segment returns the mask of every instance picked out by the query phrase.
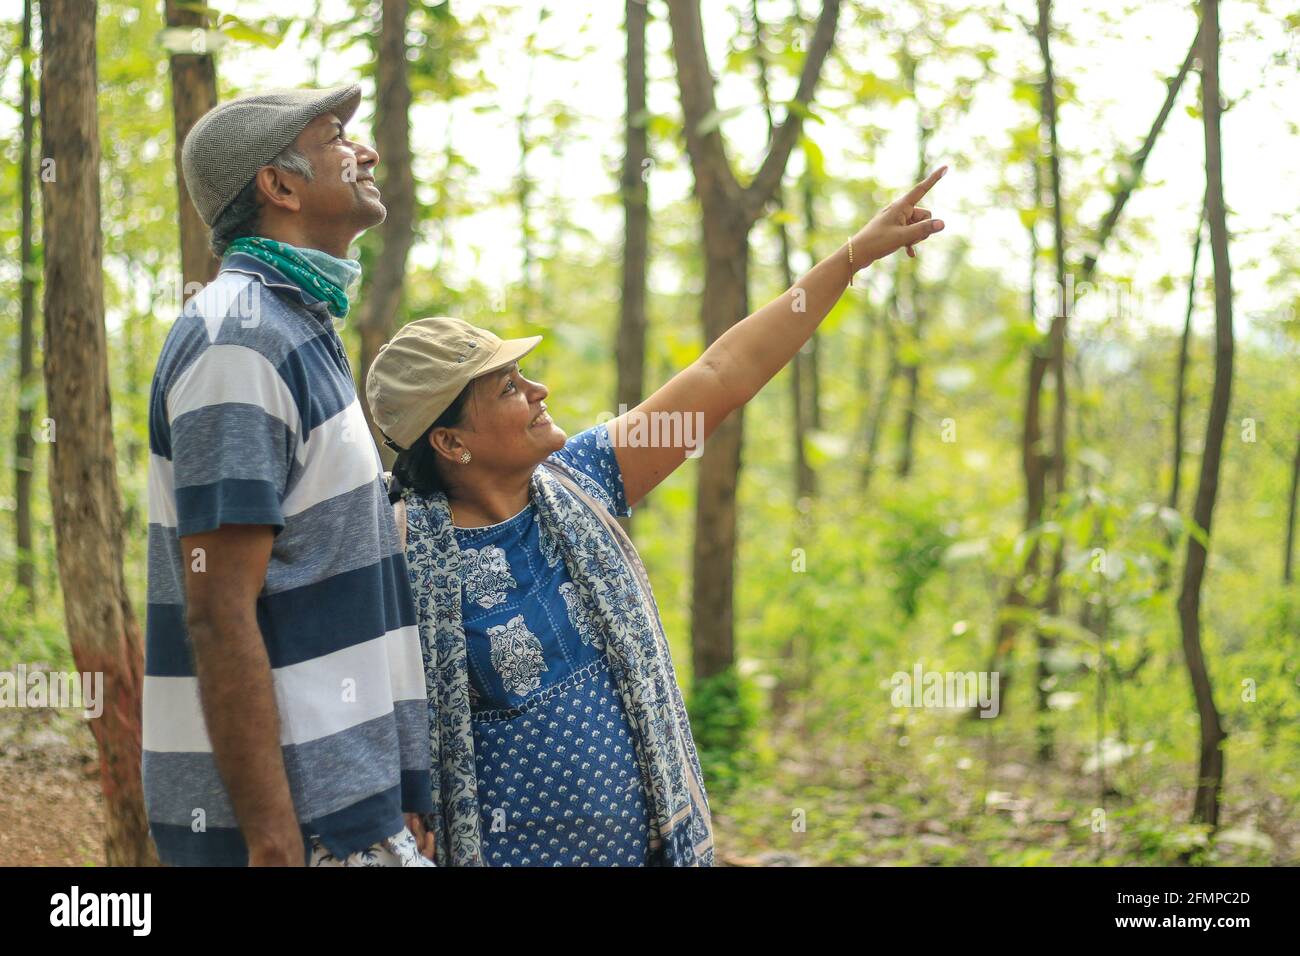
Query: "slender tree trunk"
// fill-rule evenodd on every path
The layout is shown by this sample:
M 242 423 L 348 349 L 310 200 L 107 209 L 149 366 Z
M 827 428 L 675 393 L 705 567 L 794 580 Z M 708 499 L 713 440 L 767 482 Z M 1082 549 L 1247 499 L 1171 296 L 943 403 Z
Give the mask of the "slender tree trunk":
M 896 260 L 894 264 L 892 287 L 888 304 L 881 314 L 880 321 L 886 346 L 885 365 L 878 390 L 873 402 L 865 433 L 866 451 L 859 482 L 860 493 L 866 494 L 877 471 L 880 440 L 884 423 L 887 419 L 895 384 L 901 373 L 897 335 L 895 327 L 899 320 L 900 308 L 900 286 L 903 280 L 901 263 Z
M 541 316 L 554 316 L 557 312 L 557 297 L 555 277 L 558 269 L 563 269 L 564 238 L 568 230 L 567 203 L 562 182 L 557 176 L 552 181 L 549 213 L 551 232 L 548 244 L 550 254 L 542 261 L 539 308 Z M 569 141 L 569 129 L 558 114 L 552 121 L 552 129 L 548 138 L 548 151 L 551 169 L 564 169 L 564 157 Z
M 1043 90 L 1041 100 L 1043 125 L 1048 137 L 1049 184 L 1052 202 L 1057 308 L 1050 330 L 1051 360 L 1055 389 L 1052 466 L 1053 490 L 1058 500 L 1063 496 L 1066 488 L 1067 392 L 1066 361 L 1067 327 L 1071 302 L 1066 292 L 1066 242 L 1062 201 L 1054 72 L 1050 46 L 1051 32 L 1051 0 L 1038 0 L 1037 36 L 1044 67 Z M 1054 742 L 1050 725 L 1046 722 L 1049 672 L 1048 661 L 1057 641 L 1039 628 L 1036 632 L 1038 646 L 1037 695 L 1039 716 L 1038 757 L 1048 762 L 1054 756 Z M 1045 609 L 1050 616 L 1059 617 L 1061 613 L 1061 596 L 1059 578 L 1064 562 L 1064 542 L 1062 538 L 1052 550 Z
M 807 455 L 807 434 L 809 426 L 804 384 L 804 375 L 807 359 L 801 350 L 790 363 L 791 402 L 793 423 L 792 444 L 794 463 L 794 499 L 796 514 L 800 514 L 799 505 L 802 500 L 815 494 L 815 475 L 810 466 Z M 774 136 L 775 128 L 768 81 L 763 25 L 759 16 L 757 0 L 751 0 L 750 13 L 753 25 L 753 39 L 759 89 L 767 124 L 769 140 Z M 775 229 L 779 242 L 781 272 L 786 289 L 794 285 L 795 277 L 791 261 L 792 252 L 789 231 L 783 219 L 777 219 Z M 785 210 L 785 190 L 778 185 L 774 199 L 778 210 Z
M 530 321 L 534 308 L 537 294 L 534 277 L 536 231 L 532 219 L 532 201 L 535 185 L 528 172 L 528 159 L 533 147 L 532 114 L 537 58 L 536 45 L 541 23 L 550 15 L 545 5 L 539 5 L 536 25 L 527 40 L 528 64 L 524 86 L 524 99 L 516 124 L 516 137 L 520 155 L 515 187 L 516 199 L 520 213 L 520 244 L 522 279 L 522 301 L 515 311 L 524 322 Z
M 855 439 L 865 442 L 869 420 L 871 387 L 873 379 L 873 356 L 875 332 L 877 323 L 875 310 L 867 301 L 862 308 L 862 337 L 855 363 L 856 385 L 859 399 L 860 418 Z
M 135 396 L 148 395 L 148 383 L 143 380 L 143 364 L 147 359 L 140 333 L 142 324 L 153 320 L 148 312 L 140 313 L 133 307 L 129 307 L 120 328 L 121 346 L 125 353 L 123 360 L 123 382 L 129 403 Z M 139 527 L 142 511 L 136 498 L 128 489 L 123 506 L 123 529 L 127 538 L 143 534 L 147 541 L 147 520 Z M 135 474 L 141 462 L 142 443 L 138 431 L 128 430 L 124 443 L 123 456 L 126 473 Z M 147 284 L 144 280 L 144 270 L 128 250 L 124 256 L 127 279 L 133 288 L 140 288 Z M 127 405 L 126 415 L 129 420 L 132 413 L 131 406 Z M 142 514 L 147 516 L 147 502 Z M 155 301 L 152 295 L 147 301 Z M 126 194 L 129 199 L 129 186 Z
M 617 363 L 617 404 L 631 409 L 644 398 L 645 354 L 647 329 L 646 296 L 649 221 L 647 161 L 649 157 L 646 104 L 646 55 L 645 36 L 648 17 L 646 4 L 640 0 L 625 0 L 627 45 L 626 64 L 625 152 L 620 183 L 625 223 L 620 314 L 616 347 Z
M 900 479 L 910 476 L 913 465 L 914 434 L 918 410 L 920 379 L 920 359 L 918 353 L 921 346 L 926 317 L 926 308 L 916 268 L 913 263 L 906 271 L 908 291 L 908 312 L 911 318 L 910 324 L 904 326 L 908 340 L 910 357 L 901 363 L 900 374 L 904 384 L 903 400 L 899 428 L 899 457 L 895 466 L 895 473 Z
M 807 409 L 806 418 L 814 432 L 822 428 L 821 400 L 820 337 L 815 330 L 809 340 L 799 354 L 798 358 L 804 360 L 805 376 L 807 383 L 806 393 Z M 819 261 L 815 238 L 817 234 L 815 192 L 811 168 L 806 168 L 801 184 L 804 224 L 805 249 L 813 263 Z M 807 163 L 807 150 L 805 150 L 805 162 Z
M 379 34 L 374 39 L 376 50 L 376 106 L 374 136 L 381 161 L 378 168 L 379 185 L 388 214 L 379 231 L 381 250 L 375 258 L 358 321 L 360 352 L 357 374 L 359 393 L 364 396 L 370 366 L 397 324 L 404 296 L 406 264 L 414 239 L 415 189 L 412 168 L 409 113 L 411 98 L 406 51 L 406 28 L 409 0 L 381 0 Z M 361 401 L 364 414 L 385 466 L 390 465 L 395 454 L 383 443 L 382 435 L 373 421 L 368 402 Z
M 803 502 L 816 494 L 816 477 L 806 454 L 810 423 L 806 379 L 809 366 L 808 357 L 801 349 L 790 363 L 790 375 L 792 417 L 793 485 L 796 544 L 803 538 L 809 528 L 809 516 Z M 772 712 L 779 717 L 787 712 L 791 693 L 797 683 L 793 670 L 798 646 L 808 644 L 803 628 L 797 628 L 784 638 L 777 652 L 780 671 L 770 699 Z M 758 83 L 770 141 L 776 133 L 767 70 L 766 50 L 763 26 L 759 13 L 757 0 L 751 0 L 750 10 Z M 792 287 L 796 280 L 791 260 L 792 252 L 790 234 L 784 218 L 777 218 L 775 228 L 779 243 L 781 274 L 786 289 Z M 810 654 L 804 653 L 803 689 L 812 681 L 809 671 Z M 777 209 L 786 210 L 784 189 L 778 186 L 775 198 Z M 810 217 L 809 195 L 804 193 L 805 215 Z M 798 24 L 798 11 L 796 3 L 795 16 Z M 811 180 L 805 175 L 805 184 Z
M 21 148 L 19 186 L 21 194 L 20 253 L 20 325 L 18 390 L 19 394 L 15 446 L 15 532 L 17 583 L 29 610 L 34 611 L 36 604 L 36 582 L 33 546 L 31 500 L 34 466 L 33 407 L 35 403 L 33 388 L 36 382 L 34 359 L 35 325 L 33 258 L 32 154 L 34 144 L 31 63 L 32 0 L 24 0 L 21 47 Z
M 803 419 L 814 432 L 822 429 L 821 400 L 820 339 L 816 329 L 796 356 L 793 372 L 801 381 L 799 394 L 804 405 Z M 804 249 L 812 263 L 819 261 L 816 239 L 816 191 L 810 155 L 805 143 L 804 153 L 805 167 L 800 183 L 803 219 Z M 792 0 L 792 20 L 798 28 L 803 29 L 804 23 L 799 0 Z M 810 494 L 816 494 L 815 473 L 810 471 L 812 482 Z
M 1024 611 L 1029 606 L 1028 587 L 1037 578 L 1041 549 L 1036 530 L 1042 522 L 1046 491 L 1047 459 L 1042 450 L 1041 407 L 1042 385 L 1049 362 L 1048 354 L 1036 343 L 1030 353 L 1022 418 L 1021 465 L 1025 486 L 1024 528 L 1030 539 L 1021 574 L 1009 582 L 998 617 L 988 671 L 1000 673 L 1001 712 L 1005 713 L 1010 696 L 1008 691 L 1013 675 L 1006 666 L 1014 650 L 1016 635 L 1023 622 Z M 1036 320 L 1038 307 L 1036 289 L 1040 248 L 1035 227 L 1032 223 L 1027 230 L 1030 249 L 1028 284 L 1028 312 L 1031 323 Z M 1035 151 L 1031 162 L 1033 204 L 1035 212 L 1042 208 L 1042 157 Z M 978 708 L 972 708 L 971 715 L 978 718 Z
M 1174 404 L 1173 443 L 1171 453 L 1171 480 L 1168 507 L 1176 512 L 1179 508 L 1181 485 L 1182 461 L 1184 454 L 1184 423 L 1186 399 L 1186 380 L 1189 360 L 1199 261 L 1202 243 L 1202 234 L 1205 221 L 1205 206 L 1203 202 L 1198 218 L 1193 251 L 1184 324 L 1181 335 L 1177 365 Z M 1159 563 L 1158 586 L 1161 591 L 1167 591 L 1171 583 L 1172 561 L 1168 557 Z M 1171 531 L 1165 535 L 1171 554 L 1176 540 L 1176 534 Z
M 96 7 L 92 0 L 47 0 L 42 6 L 42 52 L 41 117 L 43 156 L 45 375 L 48 409 L 56 430 L 51 445 L 50 492 L 68 636 L 78 670 L 102 673 L 105 703 L 102 716 L 90 723 L 100 754 L 100 775 L 105 804 L 107 862 L 111 865 L 139 865 L 156 861 L 145 819 L 141 774 L 141 713 L 143 661 L 140 627 L 131 607 L 123 575 L 123 529 L 113 441 L 102 281 L 99 174 L 100 150 L 96 110 Z
M 1205 218 L 1204 203 L 1198 219 L 1194 243 L 1184 324 L 1181 336 L 1177 367 L 1174 408 L 1173 445 L 1171 460 L 1172 474 L 1168 505 L 1171 509 L 1178 510 L 1181 486 L 1181 465 L 1184 452 L 1184 421 L 1186 378 L 1189 358 L 1192 323 L 1195 301 L 1198 267 L 1202 243 L 1202 235 Z
M 1285 584 L 1291 584 L 1294 579 L 1293 575 L 1294 555 L 1294 542 L 1296 526 L 1297 498 L 1300 487 L 1300 436 L 1297 436 L 1295 453 L 1293 459 L 1288 508 L 1288 514 L 1284 555 L 1284 565 L 1283 580 Z
M 1223 190 L 1220 125 L 1218 0 L 1201 0 L 1202 30 L 1202 107 L 1204 126 L 1207 178 L 1206 207 L 1214 274 L 1215 306 L 1215 375 L 1193 517 L 1209 542 L 1217 493 L 1223 444 L 1230 406 L 1234 353 L 1231 274 Z M 1208 550 L 1196 536 L 1189 535 L 1181 590 L 1178 605 L 1183 647 L 1200 723 L 1200 757 L 1192 821 L 1218 828 L 1219 800 L 1224 772 L 1223 740 L 1226 736 L 1214 700 L 1211 680 L 1201 645 L 1200 604 Z
M 193 5 L 177 0 L 164 0 L 166 25 L 173 28 L 193 28 L 191 53 L 170 55 L 170 66 L 174 135 L 174 162 L 177 184 L 183 285 L 183 297 L 185 301 L 216 275 L 221 263 L 211 250 L 208 239 L 209 233 L 192 202 L 185 182 L 181 154 L 184 139 L 198 119 L 217 104 L 217 95 L 213 55 L 206 51 L 207 14 L 186 8 Z
M 1167 82 L 1166 97 L 1143 143 L 1130 160 L 1128 168 L 1114 189 L 1110 208 L 1096 231 L 1091 250 L 1083 257 L 1082 282 L 1091 282 L 1101 252 L 1105 247 L 1129 199 L 1141 180 L 1146 161 L 1163 128 L 1199 49 L 1199 30 L 1192 43 L 1179 70 Z M 1039 420 L 1040 394 L 1048 360 L 1035 349 L 1030 358 L 1022 460 L 1026 479 L 1027 515 L 1026 532 L 1031 531 L 1041 522 L 1042 505 L 1035 506 L 1035 492 L 1040 503 L 1046 498 L 1046 462 L 1037 448 L 1042 434 Z M 1037 576 L 1039 550 L 1036 546 L 1027 553 L 1022 573 L 1008 585 L 991 656 L 990 671 L 1011 652 L 1022 615 L 1018 612 L 1027 605 L 1026 590 Z M 1035 195 L 1041 190 L 1039 169 L 1035 167 Z M 1008 698 L 1004 674 L 1002 687 L 1004 712 Z M 1035 260 L 1038 246 L 1034 244 Z
M 915 429 L 919 412 L 919 400 L 921 365 L 920 353 L 928 311 L 918 260 L 910 260 L 904 264 L 908 280 L 910 312 L 912 320 L 910 331 L 911 355 L 903 364 L 902 373 L 906 385 L 900 432 L 900 453 L 895 472 L 901 479 L 910 476 L 913 465 Z M 915 179 L 920 182 L 928 173 L 926 153 L 929 135 L 924 123 L 922 110 L 917 94 L 917 61 L 905 50 L 903 54 L 903 70 L 907 89 L 916 103 L 917 113 L 917 167 Z
M 694 177 L 695 194 L 701 206 L 703 242 L 706 269 L 701 318 L 709 344 L 747 314 L 748 232 L 778 188 L 802 125 L 800 110 L 791 108 L 775 133 L 760 167 L 749 186 L 741 187 L 732 170 L 716 123 L 704 123 L 716 114 L 713 78 L 707 62 L 698 0 L 669 0 L 668 6 L 685 126 L 685 137 Z M 706 680 L 729 671 L 734 663 L 734 590 L 736 543 L 736 492 L 741 462 L 743 408 L 737 410 L 718 426 L 702 457 L 699 470 L 693 556 L 692 651 L 695 680 Z M 824 0 L 822 12 L 808 48 L 794 100 L 802 106 L 810 103 L 823 63 L 833 44 L 840 0 Z

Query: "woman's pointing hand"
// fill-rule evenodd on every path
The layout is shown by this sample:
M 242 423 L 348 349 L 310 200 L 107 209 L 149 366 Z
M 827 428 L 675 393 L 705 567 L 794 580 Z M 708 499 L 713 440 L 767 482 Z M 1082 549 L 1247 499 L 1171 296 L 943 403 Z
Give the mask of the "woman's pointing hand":
M 943 165 L 904 195 L 879 211 L 851 240 L 851 258 L 855 272 L 905 246 L 910 256 L 915 257 L 914 245 L 944 228 L 943 220 L 933 219 L 930 211 L 917 205 L 925 195 L 946 172 L 948 167 Z

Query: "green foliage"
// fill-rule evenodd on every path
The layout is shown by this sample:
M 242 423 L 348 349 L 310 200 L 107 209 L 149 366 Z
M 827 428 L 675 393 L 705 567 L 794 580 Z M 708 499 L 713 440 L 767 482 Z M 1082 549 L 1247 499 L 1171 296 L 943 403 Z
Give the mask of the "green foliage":
M 734 667 L 723 673 L 694 683 L 688 707 L 695 743 L 711 801 L 725 801 L 756 767 L 755 755 L 751 749 L 752 737 L 759 722 L 759 696 L 752 682 L 742 678 Z
M 885 527 L 882 545 L 882 557 L 892 579 L 890 588 L 895 604 L 907 620 L 914 618 L 918 610 L 921 590 L 939 568 L 945 551 L 951 541 L 942 512 L 942 498 L 930 492 L 897 499 L 887 507 L 883 516 Z

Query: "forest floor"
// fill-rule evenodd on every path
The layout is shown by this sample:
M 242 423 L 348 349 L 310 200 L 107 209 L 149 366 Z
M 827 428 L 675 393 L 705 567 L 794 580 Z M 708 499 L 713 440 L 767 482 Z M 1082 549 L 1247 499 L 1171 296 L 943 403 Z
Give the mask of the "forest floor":
M 1243 767 L 1235 768 L 1222 801 L 1220 827 L 1214 841 L 1207 840 L 1205 828 L 1187 823 L 1193 796 L 1189 771 L 1170 772 L 1141 764 L 1108 769 L 1105 798 L 1099 798 L 1097 772 L 1087 767 L 1090 750 L 1061 741 L 1051 761 L 1038 762 L 1032 737 L 983 737 L 953 725 L 949 733 L 927 740 L 919 735 L 905 748 L 889 737 L 847 744 L 840 738 L 808 746 L 817 737 L 793 721 L 772 737 L 774 764 L 753 775 L 755 783 L 717 801 L 713 824 L 722 862 L 741 866 L 894 865 L 1031 866 L 1300 865 L 1300 811 L 1274 791 L 1273 782 Z
M 1181 825 L 1152 826 L 1146 819 L 1182 820 L 1190 794 L 1171 783 L 1146 794 L 1143 810 L 1126 815 L 1122 793 L 1112 792 L 1106 839 L 1094 829 L 1095 780 L 1081 773 L 1061 774 L 1073 755 L 1064 754 L 1054 769 L 1036 768 L 1032 752 L 1002 747 L 987 768 L 932 760 L 923 775 L 893 754 L 850 755 L 846 751 L 808 763 L 785 759 L 757 786 L 716 802 L 714 821 L 719 866 L 883 865 L 1146 865 L 1175 863 L 1196 837 Z M 0 866 L 102 866 L 104 820 L 93 737 L 84 721 L 54 710 L 0 709 Z M 1225 821 L 1209 864 L 1295 864 L 1300 845 L 1300 820 L 1265 789 L 1244 787 L 1225 806 Z
M 95 744 L 87 722 L 52 709 L 0 708 L 0 779 L 3 783 L 3 796 L 0 800 L 0 866 L 101 866 L 105 863 L 103 842 L 104 822 Z

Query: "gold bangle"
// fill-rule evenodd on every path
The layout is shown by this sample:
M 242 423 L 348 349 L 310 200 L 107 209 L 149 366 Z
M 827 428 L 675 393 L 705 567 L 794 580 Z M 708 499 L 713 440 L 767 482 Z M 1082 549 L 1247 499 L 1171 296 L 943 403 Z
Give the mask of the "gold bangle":
M 854 264 L 852 241 L 853 236 L 849 235 L 847 244 L 849 262 L 850 268 L 850 273 L 849 286 L 853 287 L 856 270 Z

